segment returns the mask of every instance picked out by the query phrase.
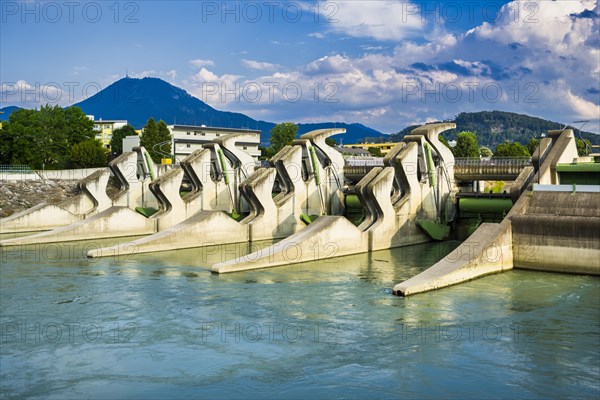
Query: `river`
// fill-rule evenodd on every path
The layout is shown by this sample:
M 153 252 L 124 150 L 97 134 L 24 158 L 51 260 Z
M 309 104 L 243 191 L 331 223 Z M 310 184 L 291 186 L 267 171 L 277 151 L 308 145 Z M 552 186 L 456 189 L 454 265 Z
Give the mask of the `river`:
M 0 357 L 0 393 L 2 398 L 78 399 L 83 398 L 178 398 L 197 397 L 221 399 L 319 398 L 597 398 L 600 394 L 600 278 L 515 270 L 409 298 L 393 297 L 391 287 L 427 268 L 458 245 L 454 242 L 421 245 L 304 264 L 223 275 L 210 274 L 209 265 L 247 251 L 240 245 L 90 260 L 84 256 L 87 249 L 115 242 L 114 240 L 1 249 L 0 280 L 0 323 L 2 330 Z

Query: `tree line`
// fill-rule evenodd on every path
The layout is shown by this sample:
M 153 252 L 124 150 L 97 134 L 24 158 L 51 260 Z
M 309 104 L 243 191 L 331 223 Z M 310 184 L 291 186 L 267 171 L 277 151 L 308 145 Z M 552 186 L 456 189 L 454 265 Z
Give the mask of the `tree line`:
M 438 136 L 440 140 L 451 150 L 455 157 L 529 157 L 533 155 L 537 149 L 539 144 L 539 140 L 535 138 L 530 139 L 527 145 L 525 146 L 519 142 L 506 142 L 498 144 L 493 151 L 488 147 L 479 145 L 477 136 L 474 132 L 465 131 L 458 133 L 455 146 L 451 147 L 442 135 Z M 589 140 L 576 139 L 577 150 L 580 156 L 587 154 L 587 148 L 592 147 Z
M 34 169 L 59 169 L 105 167 L 110 159 L 122 153 L 122 141 L 124 137 L 137 135 L 135 128 L 128 125 L 113 131 L 110 150 L 104 147 L 101 141 L 97 139 L 93 121 L 86 116 L 79 107 L 62 108 L 58 106 L 46 105 L 34 110 L 20 109 L 12 112 L 7 121 L 2 122 L 0 128 L 0 164 L 11 165 L 27 165 Z M 155 162 L 159 163 L 171 150 L 170 133 L 164 120 L 157 123 L 151 117 L 144 127 L 140 139 L 140 144 L 146 148 Z M 154 145 L 169 142 L 159 148 Z

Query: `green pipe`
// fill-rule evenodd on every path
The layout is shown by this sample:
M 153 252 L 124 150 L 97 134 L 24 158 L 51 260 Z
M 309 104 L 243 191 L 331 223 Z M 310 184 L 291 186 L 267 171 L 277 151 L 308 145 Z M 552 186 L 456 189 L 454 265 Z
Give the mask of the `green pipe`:
M 227 173 L 227 165 L 225 159 L 224 153 L 223 153 L 222 149 L 218 148 L 217 150 L 217 154 L 218 154 L 225 182 L 228 186 L 229 182 L 229 177 Z
M 477 198 L 459 198 L 459 210 L 461 215 L 504 215 L 508 213 L 513 204 L 511 199 L 499 199 Z
M 429 172 L 429 183 L 431 187 L 435 186 L 436 181 L 435 174 L 435 166 L 434 164 L 430 146 L 425 141 L 424 145 Z
M 154 163 L 150 155 L 147 151 L 144 151 L 144 156 L 146 163 L 148 169 L 150 174 L 151 180 L 153 180 L 157 177 L 155 177 L 154 168 Z
M 310 146 L 310 153 L 312 164 L 313 169 L 315 174 L 315 178 L 317 185 L 321 184 L 319 168 L 318 167 L 318 161 L 317 157 L 316 152 L 313 146 Z

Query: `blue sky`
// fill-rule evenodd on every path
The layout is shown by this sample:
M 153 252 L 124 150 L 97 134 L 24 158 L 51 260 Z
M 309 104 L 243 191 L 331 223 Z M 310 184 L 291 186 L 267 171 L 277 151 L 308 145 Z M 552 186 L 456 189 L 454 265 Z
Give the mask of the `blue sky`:
M 451 119 L 461 111 L 500 110 L 524 113 L 566 123 L 581 119 L 591 120 L 584 129 L 600 132 L 600 39 L 597 0 L 537 1 L 510 2 L 506 1 L 240 1 L 1 1 L 0 6 L 0 106 L 36 107 L 45 103 L 68 105 L 93 94 L 128 73 L 133 77 L 156 76 L 171 82 L 218 109 L 242 112 L 258 120 L 305 122 L 332 121 L 358 122 L 390 134 L 410 125 L 441 119 Z

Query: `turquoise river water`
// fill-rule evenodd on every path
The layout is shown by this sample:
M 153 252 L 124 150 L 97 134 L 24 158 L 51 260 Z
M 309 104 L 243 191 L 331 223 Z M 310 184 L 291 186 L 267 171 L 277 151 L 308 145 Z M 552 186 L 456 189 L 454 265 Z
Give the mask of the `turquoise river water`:
M 1 249 L 0 280 L 0 397 L 57 399 L 114 398 L 308 399 L 333 398 L 356 399 L 383 398 L 596 398 L 600 397 L 600 278 L 513 270 L 437 291 L 404 298 L 392 296 L 391 287 L 434 264 L 458 244 L 453 242 L 428 244 L 310 263 L 219 276 L 211 274 L 208 265 L 247 250 L 239 245 L 124 257 L 88 260 L 84 255 L 88 249 L 113 243 L 105 241 Z

